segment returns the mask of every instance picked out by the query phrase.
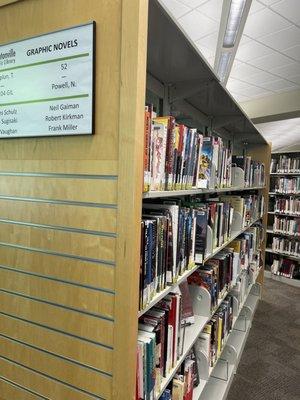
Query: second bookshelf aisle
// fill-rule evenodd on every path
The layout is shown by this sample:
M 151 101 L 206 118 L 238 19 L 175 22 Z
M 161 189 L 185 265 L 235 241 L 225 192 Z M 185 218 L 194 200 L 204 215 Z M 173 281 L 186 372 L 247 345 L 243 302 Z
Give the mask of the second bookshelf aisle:
M 300 202 L 299 198 L 300 194 L 300 160 L 299 153 L 287 153 L 285 154 L 272 154 L 270 181 L 270 201 L 268 216 L 266 259 L 267 267 L 273 278 L 299 287 L 300 271 Z

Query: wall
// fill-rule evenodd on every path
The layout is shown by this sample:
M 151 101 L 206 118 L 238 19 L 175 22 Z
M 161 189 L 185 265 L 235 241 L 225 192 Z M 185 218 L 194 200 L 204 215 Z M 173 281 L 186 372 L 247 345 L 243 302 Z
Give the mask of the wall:
M 96 80 L 95 135 L 91 137 L 78 137 L 0 140 L 0 392 L 3 400 L 26 400 L 47 399 L 56 400 L 133 399 L 137 321 L 139 224 L 141 201 L 143 126 L 147 17 L 147 2 L 135 0 L 24 0 L 0 8 L 0 44 L 95 20 L 96 24 Z

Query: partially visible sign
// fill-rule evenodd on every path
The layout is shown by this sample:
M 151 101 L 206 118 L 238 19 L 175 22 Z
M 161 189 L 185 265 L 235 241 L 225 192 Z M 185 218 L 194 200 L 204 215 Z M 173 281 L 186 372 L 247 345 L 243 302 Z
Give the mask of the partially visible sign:
M 24 40 L 6 45 L 0 46 L 0 138 L 93 134 L 93 101 L 94 67 L 94 23 L 88 24 Z

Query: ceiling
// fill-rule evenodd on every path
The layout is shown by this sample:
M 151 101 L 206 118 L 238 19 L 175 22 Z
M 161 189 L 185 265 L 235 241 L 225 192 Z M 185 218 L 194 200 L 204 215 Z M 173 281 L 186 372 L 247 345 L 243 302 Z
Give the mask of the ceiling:
M 300 0 L 252 0 L 250 9 L 227 83 L 226 87 L 254 121 L 268 141 L 272 142 L 274 152 L 297 146 L 300 151 L 300 105 Z M 214 67 L 215 56 L 222 13 L 223 0 L 160 0 L 170 14 L 172 14 L 184 31 L 188 35 L 211 66 Z
M 275 93 L 300 89 L 300 0 L 253 0 L 229 78 L 227 87 L 238 102 L 245 102 L 257 98 L 271 95 Z M 178 21 L 184 30 L 194 42 L 212 67 L 214 63 L 223 0 L 161 0 L 161 2 Z
M 264 137 L 270 142 L 272 142 L 272 152 L 296 151 L 300 151 L 300 118 L 294 118 L 294 119 L 275 121 L 265 123 L 257 124 L 257 128 L 261 131 Z M 286 139 L 288 134 L 288 140 Z

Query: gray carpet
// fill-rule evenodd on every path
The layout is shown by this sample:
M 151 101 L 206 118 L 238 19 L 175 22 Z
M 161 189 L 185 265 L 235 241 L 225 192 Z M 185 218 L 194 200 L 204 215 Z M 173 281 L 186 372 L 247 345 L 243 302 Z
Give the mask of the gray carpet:
M 300 289 L 265 278 L 263 297 L 258 306 L 243 354 L 228 395 L 227 400 L 300 400 Z

